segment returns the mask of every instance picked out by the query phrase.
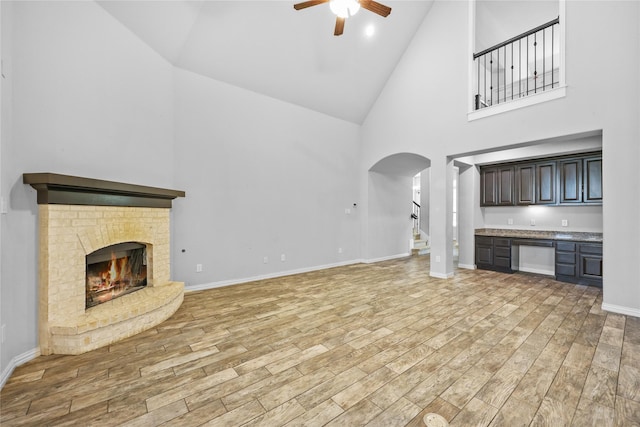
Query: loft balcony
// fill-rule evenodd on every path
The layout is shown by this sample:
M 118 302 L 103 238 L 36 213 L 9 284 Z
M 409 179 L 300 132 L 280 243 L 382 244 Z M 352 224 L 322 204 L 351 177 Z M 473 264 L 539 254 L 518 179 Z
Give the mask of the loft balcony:
M 473 68 L 475 73 L 473 107 L 475 111 L 521 99 L 526 97 L 555 89 L 561 87 L 560 52 L 560 20 L 557 18 L 473 55 Z

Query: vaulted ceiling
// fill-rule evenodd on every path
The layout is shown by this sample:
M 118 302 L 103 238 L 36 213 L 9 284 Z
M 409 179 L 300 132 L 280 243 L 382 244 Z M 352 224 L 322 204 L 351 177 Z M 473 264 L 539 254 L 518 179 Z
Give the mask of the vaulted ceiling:
M 343 36 L 333 36 L 335 18 L 327 3 L 297 11 L 292 6 L 300 0 L 258 1 L 112 0 L 98 0 L 98 4 L 174 66 L 243 88 L 358 124 L 363 121 L 429 10 L 434 0 L 379 1 L 393 8 L 387 19 L 363 9 L 354 16 L 347 19 Z M 373 26 L 373 36 L 367 36 L 365 32 L 368 26 Z

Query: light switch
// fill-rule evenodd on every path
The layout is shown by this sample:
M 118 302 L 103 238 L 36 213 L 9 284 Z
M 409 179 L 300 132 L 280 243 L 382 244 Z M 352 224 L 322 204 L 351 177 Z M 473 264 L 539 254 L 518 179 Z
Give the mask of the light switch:
M 563 227 L 567 227 L 568 225 L 568 220 L 564 219 L 561 222 L 561 223 Z

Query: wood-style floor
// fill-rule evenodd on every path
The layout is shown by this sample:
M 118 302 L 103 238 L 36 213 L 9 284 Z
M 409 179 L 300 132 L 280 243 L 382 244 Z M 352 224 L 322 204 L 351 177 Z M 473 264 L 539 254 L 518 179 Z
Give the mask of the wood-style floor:
M 104 349 L 77 356 L 42 356 L 16 369 L 1 392 L 1 425 L 239 426 L 243 425 L 290 426 L 420 426 L 425 413 L 436 412 L 457 426 L 640 426 L 640 319 L 601 311 L 602 292 L 596 288 L 560 283 L 546 277 L 523 273 L 511 275 L 484 271 L 457 270 L 454 278 L 447 280 L 429 278 L 428 257 L 413 257 L 367 265 L 361 264 L 187 294 L 179 312 L 158 327 Z

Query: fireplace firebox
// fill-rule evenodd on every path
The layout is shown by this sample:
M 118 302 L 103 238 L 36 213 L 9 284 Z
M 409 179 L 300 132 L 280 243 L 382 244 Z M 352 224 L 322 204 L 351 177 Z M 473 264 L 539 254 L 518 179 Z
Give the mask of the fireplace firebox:
M 147 270 L 146 245 L 135 242 L 126 242 L 100 249 L 86 256 L 86 302 L 85 307 L 89 308 L 144 288 L 147 284 Z

